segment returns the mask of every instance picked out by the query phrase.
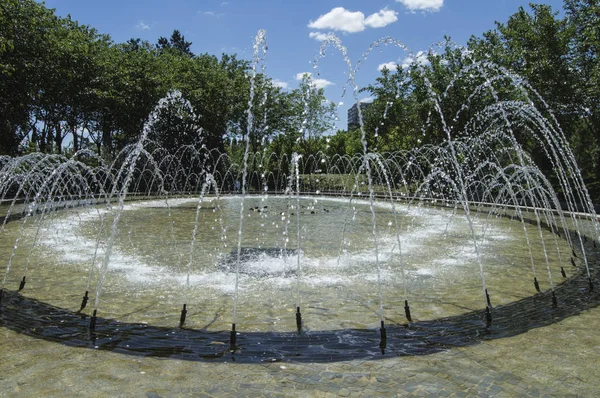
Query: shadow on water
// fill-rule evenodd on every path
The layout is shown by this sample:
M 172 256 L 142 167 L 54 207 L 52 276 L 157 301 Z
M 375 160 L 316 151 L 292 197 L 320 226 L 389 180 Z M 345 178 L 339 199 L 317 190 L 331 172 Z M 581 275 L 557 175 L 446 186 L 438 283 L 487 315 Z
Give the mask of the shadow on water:
M 145 324 L 123 323 L 114 320 L 98 318 L 94 332 L 89 329 L 90 317 L 57 307 L 12 291 L 4 291 L 0 316 L 0 325 L 22 334 L 74 347 L 84 347 L 126 354 L 180 359 L 194 361 L 206 361 L 254 363 L 280 361 L 309 362 L 330 362 L 355 359 L 379 359 L 400 356 L 428 355 L 455 347 L 474 345 L 483 341 L 514 336 L 535 328 L 547 326 L 600 305 L 599 273 L 595 268 L 592 278 L 595 289 L 591 288 L 586 273 L 580 273 L 555 287 L 557 306 L 553 305 L 551 292 L 544 292 L 492 309 L 492 326 L 486 325 L 486 315 L 483 310 L 473 311 L 460 315 L 428 321 L 421 321 L 403 325 L 386 324 L 386 341 L 381 341 L 380 329 L 350 329 L 323 331 L 293 332 L 241 332 L 237 337 L 234 353 L 230 346 L 230 332 L 158 327 Z

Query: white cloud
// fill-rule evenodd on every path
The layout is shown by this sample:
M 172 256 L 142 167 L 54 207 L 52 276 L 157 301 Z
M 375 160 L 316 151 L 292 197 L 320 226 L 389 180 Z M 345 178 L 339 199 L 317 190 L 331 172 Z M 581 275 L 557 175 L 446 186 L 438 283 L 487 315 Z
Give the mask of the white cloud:
M 274 79 L 272 80 L 273 86 L 282 88 L 283 89 L 287 89 L 289 86 L 290 85 L 286 82 L 279 79 Z
M 224 13 L 217 13 L 213 11 L 198 11 L 198 14 L 201 15 L 211 17 L 221 17 L 225 15 Z
M 336 7 L 329 12 L 320 16 L 314 21 L 309 22 L 308 27 L 315 29 L 329 29 L 351 33 L 361 32 L 368 27 L 380 28 L 397 21 L 397 12 L 387 9 L 383 9 L 378 12 L 367 17 L 360 11 L 353 12 L 340 7 Z
M 328 38 L 331 34 L 332 33 L 327 33 L 327 34 L 319 32 L 310 32 L 309 35 L 310 38 L 313 38 L 318 41 L 323 41 Z
M 378 66 L 378 70 L 381 71 L 385 68 L 386 68 L 391 71 L 396 71 L 398 65 L 396 62 L 392 61 L 390 62 L 389 62 L 381 64 Z
M 416 55 L 407 57 L 403 60 L 401 65 L 403 69 L 405 69 L 415 63 L 422 66 L 427 65 L 431 64 L 430 63 L 427 57 L 428 54 L 422 51 L 419 51 Z
M 386 9 L 382 9 L 377 13 L 371 15 L 365 19 L 364 23 L 368 26 L 374 28 L 379 28 L 384 27 L 398 20 L 396 11 Z
M 311 81 L 314 87 L 318 89 L 328 87 L 326 86 L 334 85 L 334 83 L 329 81 L 325 79 L 319 79 L 321 78 L 316 79 L 312 78 L 312 73 L 308 72 L 300 72 L 302 73 L 297 73 L 295 77 L 296 80 L 301 81 L 304 75 L 308 75 L 311 77 Z
M 151 29 L 149 25 L 140 20 L 136 26 L 137 29 L 142 30 L 149 30 Z
M 444 0 L 395 0 L 401 3 L 411 11 L 414 12 L 418 10 L 425 11 L 436 12 L 440 10 L 443 5 Z
M 372 103 L 374 99 L 374 97 L 366 97 L 364 98 L 359 100 L 359 102 L 364 103 Z
M 326 86 L 334 85 L 334 83 L 325 79 L 313 79 L 312 81 L 314 86 L 318 89 L 328 87 Z

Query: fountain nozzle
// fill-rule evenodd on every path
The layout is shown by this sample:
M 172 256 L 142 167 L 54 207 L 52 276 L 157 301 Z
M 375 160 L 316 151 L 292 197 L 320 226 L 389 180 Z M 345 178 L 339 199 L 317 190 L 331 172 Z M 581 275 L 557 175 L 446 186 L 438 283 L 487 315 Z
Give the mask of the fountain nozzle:
M 4 289 L 0 288 L 0 304 L 1 306 L 4 290 Z
M 592 278 L 590 277 L 588 277 L 589 286 L 590 290 L 593 290 L 594 286 L 592 280 Z
M 557 299 L 556 295 L 554 291 L 552 291 L 552 305 L 555 309 L 558 306 Z
M 235 323 L 232 323 L 232 328 L 230 334 L 230 347 L 232 351 L 235 351 L 236 341 L 237 340 L 236 325 Z
M 23 277 L 20 283 L 18 291 L 24 290 L 23 289 L 26 283 L 26 276 L 23 276 Z
M 84 311 L 83 310 L 86 306 L 89 298 L 88 295 L 89 293 L 86 289 L 84 296 L 83 296 L 80 308 L 78 312 Z
M 488 295 L 488 291 L 489 290 L 485 289 L 485 294 L 488 308 L 489 307 L 491 307 L 491 303 L 489 293 Z
M 94 310 L 93 313 L 92 317 L 91 317 L 89 325 L 89 329 L 93 331 L 94 330 L 95 330 L 97 318 L 97 310 Z
M 179 327 L 182 328 L 185 322 L 187 313 L 187 309 L 186 308 L 187 304 L 183 304 L 183 309 L 182 307 L 180 318 L 180 322 Z
M 538 281 L 536 277 L 534 277 L 534 285 L 537 292 L 541 292 L 541 291 Z
M 404 308 L 406 317 L 409 323 L 412 322 L 411 314 L 409 305 L 407 300 L 405 300 L 405 304 Z
M 302 328 L 302 318 L 300 310 L 300 307 L 297 307 L 296 318 L 296 323 L 298 332 L 300 335 Z
M 383 319 L 381 322 L 380 335 L 380 342 L 379 346 L 381 350 L 382 355 L 385 355 L 385 350 L 387 346 L 387 333 L 385 327 Z
M 572 266 L 576 267 L 576 264 L 573 257 L 571 257 L 571 262 Z
M 487 327 L 490 327 L 492 324 L 492 316 L 489 305 L 488 307 L 487 305 L 486 310 L 486 323 Z
M 563 267 L 561 267 L 561 274 L 563 278 L 566 278 L 567 276 L 565 271 Z

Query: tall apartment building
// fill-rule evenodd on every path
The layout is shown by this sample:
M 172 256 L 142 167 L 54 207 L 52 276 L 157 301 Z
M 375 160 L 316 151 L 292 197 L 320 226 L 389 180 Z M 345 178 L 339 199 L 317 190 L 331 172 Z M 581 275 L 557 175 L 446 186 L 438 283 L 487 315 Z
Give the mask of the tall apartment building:
M 355 104 L 348 110 L 347 117 L 347 130 L 349 131 L 353 129 L 358 128 L 360 125 L 359 117 L 358 108 L 357 104 Z M 372 103 L 360 102 L 361 111 L 364 115 L 364 112 Z

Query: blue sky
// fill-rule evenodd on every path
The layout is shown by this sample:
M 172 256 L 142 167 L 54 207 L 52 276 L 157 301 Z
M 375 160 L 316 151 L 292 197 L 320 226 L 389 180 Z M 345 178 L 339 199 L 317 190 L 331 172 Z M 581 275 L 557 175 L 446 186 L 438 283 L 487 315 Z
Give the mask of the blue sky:
M 236 53 L 242 58 L 251 59 L 253 39 L 259 29 L 267 30 L 268 52 L 266 62 L 268 75 L 288 89 L 298 87 L 296 77 L 303 72 L 318 73 L 319 83 L 324 86 L 328 99 L 340 104 L 340 128 L 344 128 L 347 108 L 355 101 L 351 91 L 342 96 L 347 75 L 345 65 L 339 53 L 330 50 L 315 70 L 312 63 L 318 54 L 322 36 L 332 32 L 340 37 L 353 63 L 360 59 L 371 43 L 383 37 L 394 37 L 416 53 L 427 49 L 447 36 L 459 44 L 465 44 L 471 35 L 480 36 L 483 32 L 495 28 L 494 21 L 504 22 L 522 6 L 528 9 L 529 1 L 521 0 L 252 0 L 46 0 L 47 7 L 56 9 L 57 14 L 63 16 L 69 14 L 81 23 L 93 26 L 103 33 L 109 34 L 115 42 L 123 42 L 134 36 L 155 43 L 159 36 L 169 36 L 174 29 L 179 29 L 192 44 L 192 52 L 213 54 Z M 387 62 L 403 63 L 409 55 L 395 47 L 389 46 L 373 52 L 361 66 L 357 76 L 359 86 L 371 84 L 379 73 L 379 67 Z M 563 0 L 546 0 L 557 12 L 562 9 Z

